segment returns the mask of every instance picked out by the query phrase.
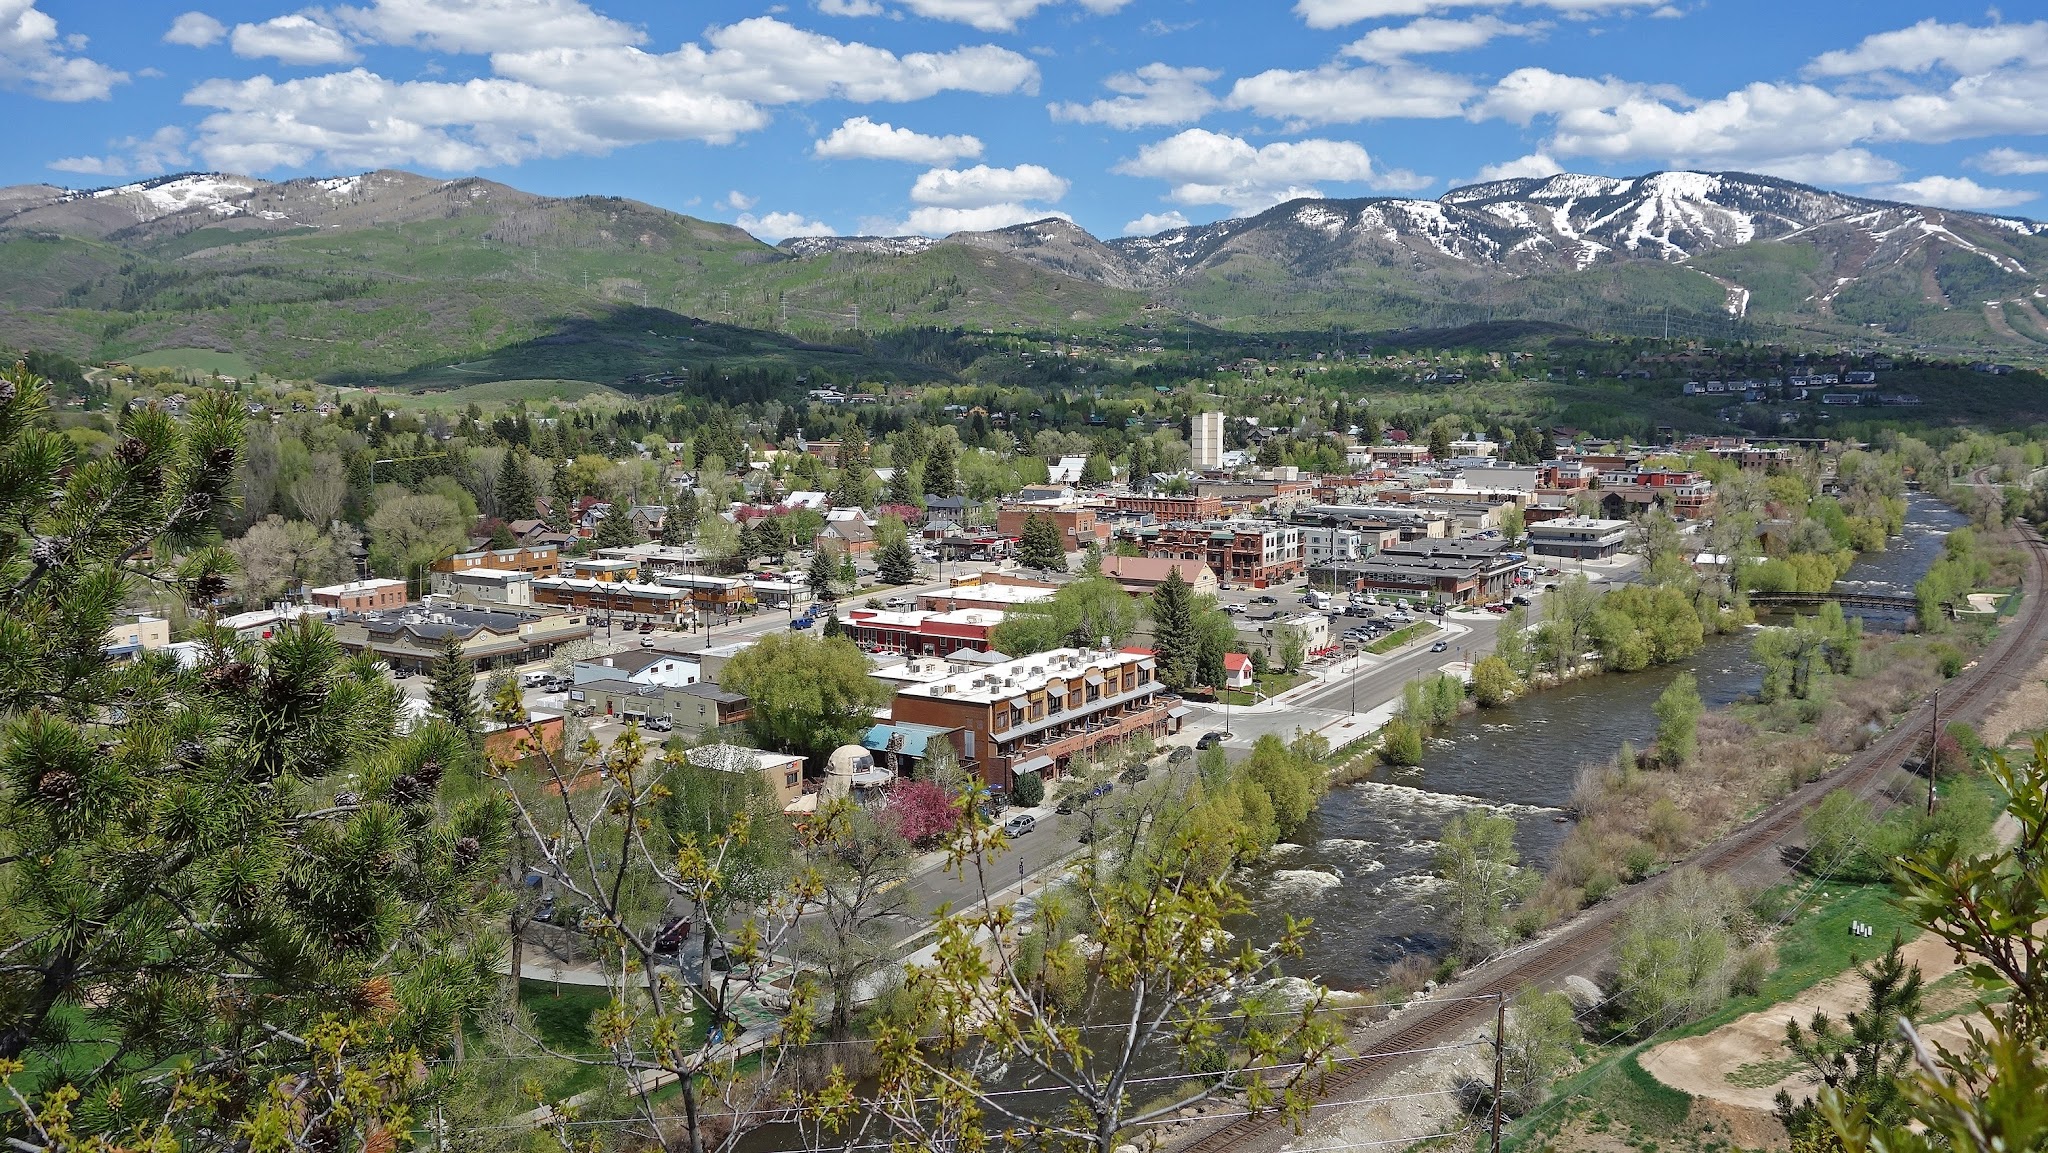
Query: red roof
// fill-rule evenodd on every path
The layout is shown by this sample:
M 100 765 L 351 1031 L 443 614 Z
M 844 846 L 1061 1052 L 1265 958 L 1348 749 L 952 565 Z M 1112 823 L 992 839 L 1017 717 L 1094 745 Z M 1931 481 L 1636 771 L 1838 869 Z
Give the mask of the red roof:
M 1251 667 L 1250 658 L 1245 654 L 1233 652 L 1229 652 L 1224 655 L 1224 663 L 1227 671 L 1232 672 L 1247 670 Z

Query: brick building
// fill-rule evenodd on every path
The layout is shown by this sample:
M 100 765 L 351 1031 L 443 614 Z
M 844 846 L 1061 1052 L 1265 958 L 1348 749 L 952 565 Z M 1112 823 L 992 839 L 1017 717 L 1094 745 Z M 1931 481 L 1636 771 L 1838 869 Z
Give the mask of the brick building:
M 404 580 L 375 578 L 310 589 L 309 598 L 314 604 L 347 612 L 364 612 L 400 608 L 407 603 L 407 586 Z
M 511 549 L 496 550 L 484 549 L 458 553 L 435 562 L 431 567 L 430 587 L 434 593 L 446 593 L 450 591 L 445 580 L 446 575 L 472 569 L 485 569 L 524 572 L 536 577 L 552 577 L 561 572 L 559 550 L 551 545 L 530 545 Z M 514 522 L 522 524 L 538 522 Z
M 1304 562 L 1299 529 L 1291 524 L 1255 521 L 1229 521 L 1136 528 L 1125 533 L 1148 557 L 1203 561 L 1222 583 L 1260 587 L 1285 582 L 1303 574 Z
M 1068 647 L 987 666 L 963 666 L 931 680 L 898 688 L 892 710 L 892 721 L 958 731 L 962 763 L 991 786 L 1009 788 L 1020 775 L 1037 774 L 1048 780 L 1061 776 L 1073 757 L 1145 732 L 1157 739 L 1175 732 L 1189 710 L 1161 688 L 1152 656 Z
M 1215 495 L 1134 495 L 1115 497 L 1112 505 L 1121 512 L 1138 516 L 1148 516 L 1158 520 L 1171 522 L 1216 520 L 1222 516 L 1222 498 Z
M 1082 550 L 1090 543 L 1103 544 L 1109 537 L 1108 525 L 1098 519 L 1094 506 L 1067 502 L 1033 502 L 1006 505 L 998 511 L 997 531 L 1000 536 L 1022 538 L 1026 521 L 1033 515 L 1042 515 L 1051 520 L 1059 531 L 1064 548 L 1070 552 Z

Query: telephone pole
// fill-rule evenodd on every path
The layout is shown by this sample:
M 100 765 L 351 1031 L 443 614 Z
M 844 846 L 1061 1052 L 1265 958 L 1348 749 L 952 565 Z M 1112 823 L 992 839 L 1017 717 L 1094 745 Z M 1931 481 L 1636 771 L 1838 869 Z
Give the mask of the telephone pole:
M 1931 719 L 1930 744 L 1927 761 L 1928 771 L 1927 794 L 1927 813 L 1930 817 L 1934 814 L 1935 800 L 1935 790 L 1939 745 L 1939 697 L 1938 690 L 1931 695 L 1933 710 Z

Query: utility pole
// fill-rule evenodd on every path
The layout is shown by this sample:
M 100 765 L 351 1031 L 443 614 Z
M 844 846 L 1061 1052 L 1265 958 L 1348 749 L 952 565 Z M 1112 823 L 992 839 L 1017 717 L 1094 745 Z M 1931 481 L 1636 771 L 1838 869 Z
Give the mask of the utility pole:
M 1491 1107 L 1490 1142 L 1491 1153 L 1500 1153 L 1502 1130 L 1502 1096 L 1504 1080 L 1504 1042 L 1505 1008 L 1504 992 L 1496 992 L 1495 997 L 1497 1006 L 1492 1100 Z
M 1931 720 L 1929 753 L 1927 761 L 1928 769 L 1927 796 L 1927 813 L 1930 817 L 1934 814 L 1935 800 L 1935 786 L 1938 756 L 1939 726 L 1939 698 L 1937 689 L 1932 695 L 1933 710 Z

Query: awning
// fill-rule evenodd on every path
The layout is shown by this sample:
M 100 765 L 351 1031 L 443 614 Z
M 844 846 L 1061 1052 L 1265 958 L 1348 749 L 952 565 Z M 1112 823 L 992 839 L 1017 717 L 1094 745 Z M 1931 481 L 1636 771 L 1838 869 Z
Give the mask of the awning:
M 1169 710 L 1168 717 L 1172 719 L 1181 719 L 1191 715 L 1192 711 L 1189 707 L 1183 706 L 1177 706 Z
M 1012 767 L 1014 773 L 1035 773 L 1051 767 L 1055 763 L 1052 757 L 1038 755 Z

